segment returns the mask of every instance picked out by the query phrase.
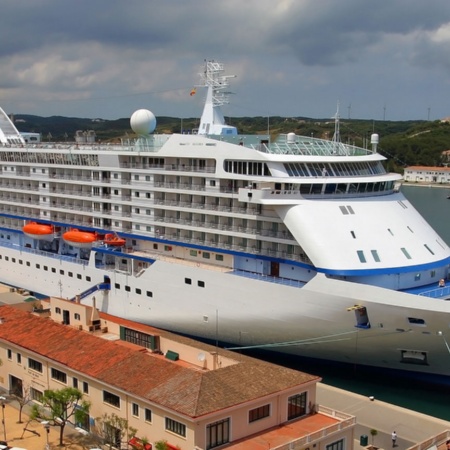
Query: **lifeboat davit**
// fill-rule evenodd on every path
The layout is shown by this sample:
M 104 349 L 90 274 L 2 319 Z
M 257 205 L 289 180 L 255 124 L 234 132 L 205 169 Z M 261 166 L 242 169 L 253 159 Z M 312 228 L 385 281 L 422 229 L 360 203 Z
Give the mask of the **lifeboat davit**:
M 54 229 L 53 225 L 37 223 L 38 222 L 28 222 L 22 229 L 25 235 L 34 239 L 40 240 L 51 241 L 54 239 Z
M 110 246 L 113 246 L 117 247 L 124 246 L 126 243 L 125 239 L 121 238 L 115 234 L 111 234 L 113 233 L 109 234 L 106 234 L 104 239 L 104 243 Z
M 63 240 L 68 243 L 74 247 L 85 248 L 90 248 L 93 242 L 97 241 L 97 237 L 96 233 L 89 232 L 85 231 L 81 231 L 77 229 L 71 229 L 63 234 Z

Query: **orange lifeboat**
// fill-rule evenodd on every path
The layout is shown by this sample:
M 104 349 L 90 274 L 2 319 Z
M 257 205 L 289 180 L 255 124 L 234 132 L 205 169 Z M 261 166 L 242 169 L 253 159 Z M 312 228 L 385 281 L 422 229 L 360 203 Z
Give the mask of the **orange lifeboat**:
M 89 232 L 85 231 L 81 231 L 77 229 L 71 229 L 63 234 L 63 240 L 71 245 L 75 247 L 86 248 L 90 248 L 93 242 L 97 241 L 97 237 L 96 233 Z
M 104 239 L 104 243 L 111 246 L 115 246 L 117 247 L 124 246 L 126 243 L 125 239 L 119 237 L 118 235 L 110 233 L 111 234 L 106 234 Z
M 28 222 L 22 229 L 25 235 L 34 239 L 40 240 L 51 241 L 53 240 L 54 229 L 53 225 L 37 223 L 38 222 Z

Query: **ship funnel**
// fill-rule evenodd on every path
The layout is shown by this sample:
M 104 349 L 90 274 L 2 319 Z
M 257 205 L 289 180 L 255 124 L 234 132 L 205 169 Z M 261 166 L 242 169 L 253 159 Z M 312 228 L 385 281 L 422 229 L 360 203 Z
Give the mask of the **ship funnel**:
M 373 153 L 376 153 L 377 151 L 377 146 L 379 142 L 379 135 L 375 133 L 371 135 L 371 142 Z

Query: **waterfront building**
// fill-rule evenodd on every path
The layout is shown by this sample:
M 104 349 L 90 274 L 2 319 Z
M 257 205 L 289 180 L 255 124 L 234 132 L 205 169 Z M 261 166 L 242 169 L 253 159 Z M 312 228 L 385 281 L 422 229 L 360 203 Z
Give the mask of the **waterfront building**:
M 424 182 L 434 184 L 450 183 L 450 167 L 428 166 L 411 166 L 404 169 L 404 181 L 409 182 Z
M 7 393 L 22 392 L 28 387 L 34 402 L 39 403 L 45 390 L 56 390 L 71 386 L 78 388 L 91 403 L 90 415 L 82 422 L 73 425 L 86 432 L 95 432 L 99 416 L 113 414 L 127 419 L 130 426 L 137 429 L 137 438 L 146 438 L 154 444 L 164 439 L 172 448 L 196 450 L 225 447 L 237 450 L 266 435 L 271 449 L 279 447 L 297 449 L 313 446 L 317 450 L 347 450 L 353 447 L 355 418 L 316 404 L 316 387 L 320 377 L 268 363 L 151 327 L 101 313 L 95 307 L 57 298 L 47 301 L 28 303 L 30 312 L 8 305 L 0 306 L 0 358 L 3 363 L 0 386 Z

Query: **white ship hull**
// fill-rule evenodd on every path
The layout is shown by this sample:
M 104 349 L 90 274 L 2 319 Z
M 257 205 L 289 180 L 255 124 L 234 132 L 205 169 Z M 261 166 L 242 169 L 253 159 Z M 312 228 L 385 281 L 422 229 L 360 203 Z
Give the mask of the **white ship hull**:
M 219 108 L 226 98 L 227 78 L 221 76 L 223 65 L 208 61 L 205 72 L 208 92 L 198 135 L 151 135 L 113 145 L 77 143 L 27 145 L 4 112 L 0 108 L 0 282 L 39 293 L 71 299 L 78 295 L 82 302 L 114 315 L 195 336 L 221 341 L 236 347 L 262 348 L 315 358 L 429 374 L 450 376 L 450 326 L 449 277 L 450 249 L 398 190 L 400 175 L 387 173 L 383 165 L 384 157 L 376 152 L 378 136 L 373 135 L 371 150 L 332 141 L 288 134 L 271 143 L 269 136 L 239 136 L 236 129 L 225 124 Z M 156 124 L 152 112 L 140 110 L 130 121 L 136 134 L 152 133 Z M 51 239 L 37 239 L 21 232 L 29 221 L 56 230 Z M 64 242 L 63 235 L 74 228 L 80 231 L 74 243 Z M 340 136 L 337 119 L 334 136 Z M 112 234 L 117 240 L 107 241 Z
M 47 295 L 69 298 L 90 288 L 92 284 L 77 280 L 77 274 L 81 272 L 84 279 L 89 275 L 93 282 L 103 283 L 105 275 L 111 279 L 111 291 L 97 291 L 83 302 L 92 305 L 94 296 L 96 306 L 102 311 L 118 316 L 191 335 L 231 343 L 231 347 L 254 346 L 301 356 L 393 369 L 418 371 L 427 374 L 448 375 L 450 356 L 445 337 L 449 332 L 450 302 L 396 292 L 376 287 L 331 280 L 319 275 L 303 287 L 289 286 L 269 281 L 255 280 L 229 273 L 165 261 L 156 261 L 144 274 L 137 278 L 120 273 L 100 270 L 89 264 L 81 268 L 78 264 L 10 249 L 2 248 L 3 257 L 20 258 L 48 267 L 44 278 L 34 270 L 20 272 L 7 265 L 2 268 L 0 281 L 31 290 L 45 291 Z M 370 312 L 371 327 L 367 329 L 356 327 L 355 311 L 349 309 L 355 305 L 365 306 Z M 73 277 L 62 277 L 51 272 L 51 268 L 62 268 L 67 273 L 73 271 Z M 424 319 L 426 326 L 409 324 L 406 317 L 419 317 Z M 137 298 L 136 289 L 152 292 L 152 298 Z M 413 364 L 415 357 L 419 362 L 425 353 L 428 364 Z M 402 362 L 402 352 L 410 352 L 409 363 Z M 126 285 L 132 286 L 132 291 L 125 294 L 122 289 Z M 205 288 L 197 287 L 197 281 L 204 281 Z M 185 278 L 192 279 L 192 285 L 186 285 Z M 116 284 L 121 286 L 122 290 L 113 289 Z

